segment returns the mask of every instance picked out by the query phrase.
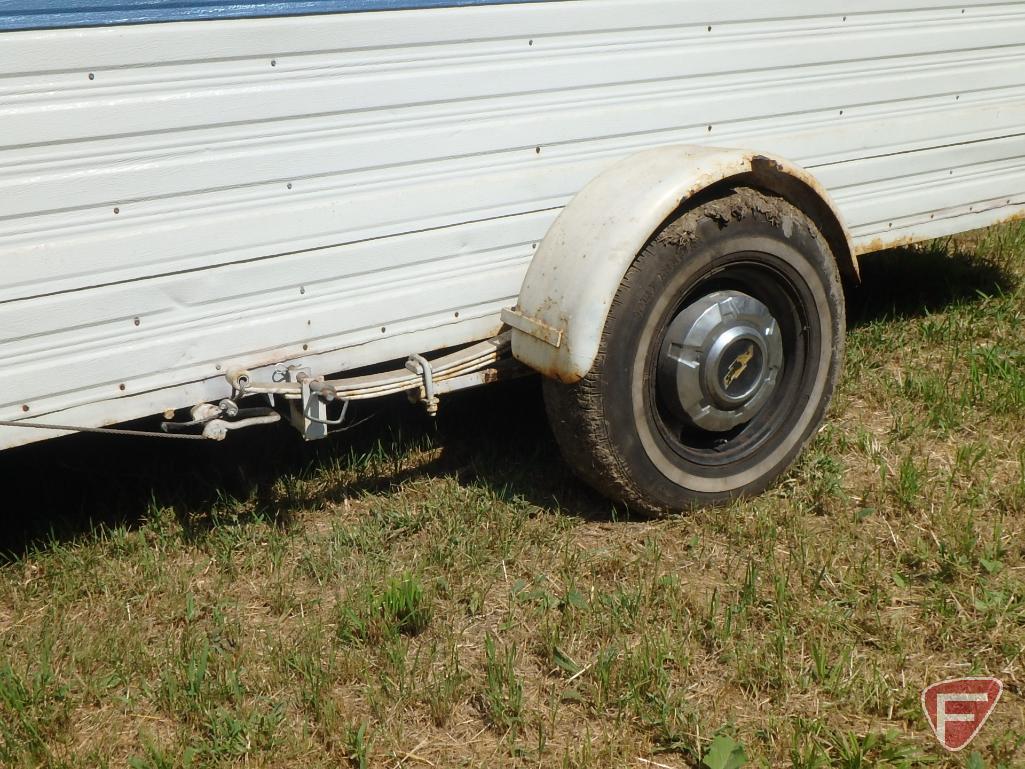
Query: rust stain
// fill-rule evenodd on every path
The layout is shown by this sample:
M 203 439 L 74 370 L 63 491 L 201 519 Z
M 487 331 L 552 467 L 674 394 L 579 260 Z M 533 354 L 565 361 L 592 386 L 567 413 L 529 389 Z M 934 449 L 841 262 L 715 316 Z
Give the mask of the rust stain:
M 857 245 L 854 250 L 855 255 L 858 256 L 868 253 L 889 249 L 898 248 L 911 245 L 915 243 L 931 239 L 927 236 L 913 236 L 913 235 L 890 239 L 876 238 L 869 242 L 864 244 Z
M 561 382 L 564 384 L 574 384 L 580 381 L 584 376 L 571 372 L 567 372 L 553 360 L 546 360 L 543 364 L 537 365 L 531 364 L 531 368 L 547 378 Z
M 994 226 L 1012 223 L 1019 221 L 1025 221 L 1025 207 L 1014 214 L 991 225 Z
M 909 246 L 922 241 L 932 240 L 935 236 L 916 235 L 912 234 L 893 238 L 878 237 L 866 243 L 857 245 L 853 251 L 856 256 L 878 251 Z M 1020 209 L 1014 213 L 985 225 L 987 227 L 999 226 L 1025 220 L 1025 209 Z

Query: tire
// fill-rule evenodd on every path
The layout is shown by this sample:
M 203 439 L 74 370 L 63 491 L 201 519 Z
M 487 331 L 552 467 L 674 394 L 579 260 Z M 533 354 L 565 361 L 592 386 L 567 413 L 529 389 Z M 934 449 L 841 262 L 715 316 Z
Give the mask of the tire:
M 822 422 L 840 374 L 845 338 L 844 300 L 836 261 L 823 235 L 805 214 L 781 198 L 747 188 L 737 188 L 678 213 L 643 249 L 625 275 L 608 315 L 595 364 L 587 376 L 573 385 L 545 380 L 545 408 L 564 457 L 580 477 L 601 492 L 638 513 L 656 515 L 723 503 L 764 492 L 784 473 Z

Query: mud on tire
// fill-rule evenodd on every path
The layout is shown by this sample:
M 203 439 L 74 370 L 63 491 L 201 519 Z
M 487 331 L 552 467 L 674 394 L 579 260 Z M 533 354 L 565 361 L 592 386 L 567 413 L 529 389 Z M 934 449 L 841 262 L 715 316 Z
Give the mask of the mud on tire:
M 587 377 L 572 385 L 546 380 L 544 388 L 547 413 L 565 459 L 588 484 L 639 513 L 657 514 L 722 503 L 765 491 L 789 466 L 822 422 L 837 381 L 843 356 L 845 325 L 843 298 L 836 261 L 820 231 L 805 214 L 781 198 L 749 188 L 735 188 L 680 213 L 652 238 L 626 273 L 610 310 L 595 363 Z

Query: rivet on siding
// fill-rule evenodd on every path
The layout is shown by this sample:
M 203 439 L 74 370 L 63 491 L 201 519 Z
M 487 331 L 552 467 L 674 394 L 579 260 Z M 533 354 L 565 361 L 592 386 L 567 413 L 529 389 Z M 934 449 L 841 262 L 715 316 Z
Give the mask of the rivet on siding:
M 141 323 L 141 322 L 140 318 L 137 317 L 133 319 L 133 322 L 135 326 L 139 326 Z
M 25 404 L 24 403 L 20 409 L 24 412 L 28 412 L 30 409 L 29 405 Z
M 533 46 L 534 42 L 533 40 L 529 40 L 528 43 L 529 46 Z
M 709 25 L 707 28 L 707 31 L 710 32 L 712 31 L 712 26 Z
M 271 60 L 270 64 L 272 67 L 276 67 L 277 62 L 275 61 L 277 60 Z
M 537 146 L 535 149 L 536 154 L 541 154 L 541 150 L 542 151 L 540 146 Z
M 217 364 L 216 363 L 215 368 L 217 371 L 221 371 L 222 370 L 222 366 L 221 364 Z
M 386 327 L 382 327 L 381 330 L 382 333 L 386 333 L 387 330 Z
M 293 186 L 292 183 L 287 183 L 286 188 L 290 190 L 294 187 Z
M 119 389 L 120 391 L 124 391 L 126 390 L 126 386 L 124 383 L 120 383 L 122 384 L 119 384 Z
M 304 344 L 302 349 L 305 351 L 306 351 L 310 348 L 308 348 L 308 344 Z
M 117 207 L 116 207 L 113 209 L 113 213 L 116 215 L 120 213 L 120 209 Z
M 460 314 L 457 310 L 454 314 L 455 319 L 460 317 Z
M 713 128 L 712 124 L 707 126 L 707 131 L 710 132 L 712 132 Z
M 299 290 L 300 294 L 303 295 L 307 292 L 306 291 L 305 287 L 301 286 Z
M 93 80 L 95 79 L 95 74 L 93 73 L 89 73 L 88 75 L 88 79 L 92 81 Z

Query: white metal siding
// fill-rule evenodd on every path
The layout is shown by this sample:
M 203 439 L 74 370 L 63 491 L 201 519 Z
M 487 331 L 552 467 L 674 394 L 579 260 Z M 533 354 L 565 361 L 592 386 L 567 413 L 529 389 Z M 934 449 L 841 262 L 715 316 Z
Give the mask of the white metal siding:
M 860 248 L 988 224 L 1025 206 L 1025 3 L 858 2 L 786 1 L 758 5 L 687 0 L 579 0 L 533 4 L 0 34 L 0 324 L 0 419 L 66 411 L 61 420 L 113 421 L 223 395 L 217 365 L 253 366 L 300 359 L 326 372 L 477 338 L 497 329 L 499 308 L 513 304 L 535 245 L 567 200 L 605 167 L 629 153 L 659 144 L 698 143 L 749 148 L 784 156 L 809 169 L 829 188 Z M 0 430 L 0 447 L 43 437 L 45 432 Z

